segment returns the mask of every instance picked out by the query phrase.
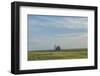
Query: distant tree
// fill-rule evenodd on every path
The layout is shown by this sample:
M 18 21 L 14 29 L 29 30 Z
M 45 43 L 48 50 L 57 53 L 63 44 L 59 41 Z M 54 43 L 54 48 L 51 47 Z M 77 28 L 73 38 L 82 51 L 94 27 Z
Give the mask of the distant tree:
M 55 49 L 56 51 L 60 51 L 61 50 L 60 46 L 56 46 L 55 44 Z

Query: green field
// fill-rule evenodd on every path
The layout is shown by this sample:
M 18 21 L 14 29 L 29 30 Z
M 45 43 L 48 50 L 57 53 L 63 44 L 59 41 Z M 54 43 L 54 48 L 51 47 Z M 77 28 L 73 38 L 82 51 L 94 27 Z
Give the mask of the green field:
M 49 50 L 37 51 L 31 51 L 33 50 L 29 51 L 28 52 L 28 61 L 37 60 L 47 60 L 60 59 L 81 59 L 88 58 L 88 52 L 86 48 L 82 49 L 69 49 L 57 51 L 53 50 Z

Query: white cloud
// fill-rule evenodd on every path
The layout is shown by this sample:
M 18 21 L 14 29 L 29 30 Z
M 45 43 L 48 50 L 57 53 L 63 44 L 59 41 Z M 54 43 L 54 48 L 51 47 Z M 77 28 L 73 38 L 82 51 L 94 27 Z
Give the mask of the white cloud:
M 87 28 L 88 25 L 88 17 L 64 17 L 64 18 L 52 18 L 52 16 L 51 17 L 46 17 L 46 18 L 44 17 L 43 19 L 45 20 L 43 22 L 41 20 L 35 20 L 34 18 L 33 20 L 29 20 L 29 22 L 31 25 L 33 25 L 33 28 L 34 28 L 34 26 L 40 26 L 40 29 L 41 27 L 48 27 L 49 26 L 59 27 L 60 29 L 62 26 L 63 28 L 70 28 L 71 29 L 72 28 L 73 29 Z M 41 19 L 42 17 L 39 18 Z M 39 28 L 39 27 L 38 28 Z
M 57 24 L 54 26 L 58 27 L 62 27 L 67 28 L 74 29 L 87 28 L 88 24 L 88 18 L 87 17 L 85 18 L 65 18 L 61 20 L 55 20 L 53 21 Z M 58 24 L 60 25 L 57 25 Z
M 28 49 L 30 50 L 34 49 L 32 50 L 39 50 L 54 49 L 54 45 L 58 45 L 61 46 L 62 49 L 77 48 L 87 48 L 88 40 L 87 31 L 86 34 L 83 30 L 83 32 L 78 31 L 80 32 L 75 33 L 73 30 L 74 29 L 87 29 L 88 25 L 88 18 L 86 17 L 82 18 L 84 17 L 75 18 L 71 17 L 68 17 L 64 18 L 63 19 L 61 18 L 55 19 L 51 18 L 47 18 L 45 19 L 47 20 L 42 22 L 40 19 L 40 21 L 33 19 L 35 20 L 29 20 L 29 33 L 28 31 L 29 35 L 28 44 Z M 67 28 L 72 29 L 72 31 L 71 33 L 61 33 L 55 32 L 55 35 L 53 36 L 48 34 L 48 36 L 44 36 L 36 37 L 35 38 L 36 34 L 34 36 L 33 31 L 34 33 L 38 32 L 42 32 L 45 28 L 46 30 L 48 29 L 44 27 L 49 27 L 51 26 L 53 27 L 49 29 L 51 29 L 55 27 L 58 27 L 56 28 L 54 29 L 58 31 L 60 29 L 56 29 L 59 28 Z M 40 30 L 43 29 L 42 31 Z
M 81 34 L 77 36 L 69 35 L 64 35 L 57 37 L 58 36 L 54 37 L 42 38 L 38 38 L 34 39 L 34 38 L 30 41 L 31 45 L 30 44 L 31 48 L 31 49 L 38 50 L 44 49 L 42 50 L 50 49 L 54 49 L 54 45 L 58 45 L 61 46 L 62 49 L 76 48 L 87 48 L 88 40 L 87 34 L 85 33 L 81 33 Z

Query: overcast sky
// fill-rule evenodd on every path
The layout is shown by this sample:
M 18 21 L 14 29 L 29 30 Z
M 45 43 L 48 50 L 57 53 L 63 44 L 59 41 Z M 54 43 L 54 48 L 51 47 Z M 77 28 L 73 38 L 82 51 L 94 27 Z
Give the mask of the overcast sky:
M 86 17 L 70 16 L 51 16 L 35 15 L 28 15 L 28 50 L 43 50 L 52 49 L 50 50 L 54 49 L 55 44 L 56 45 L 58 45 L 62 48 L 60 49 L 65 49 L 80 48 L 87 48 L 87 46 L 88 42 L 87 44 L 88 36 L 87 37 L 88 30 L 88 18 Z

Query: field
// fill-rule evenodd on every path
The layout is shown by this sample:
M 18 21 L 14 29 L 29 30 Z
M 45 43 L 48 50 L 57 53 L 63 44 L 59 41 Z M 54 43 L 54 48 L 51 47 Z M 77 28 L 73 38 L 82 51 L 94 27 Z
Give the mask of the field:
M 37 60 L 47 60 L 60 59 L 81 59 L 88 58 L 88 52 L 86 48 L 82 49 L 67 49 L 58 51 L 52 50 L 48 50 L 34 51 L 30 50 L 32 51 L 28 51 L 28 61 Z

